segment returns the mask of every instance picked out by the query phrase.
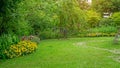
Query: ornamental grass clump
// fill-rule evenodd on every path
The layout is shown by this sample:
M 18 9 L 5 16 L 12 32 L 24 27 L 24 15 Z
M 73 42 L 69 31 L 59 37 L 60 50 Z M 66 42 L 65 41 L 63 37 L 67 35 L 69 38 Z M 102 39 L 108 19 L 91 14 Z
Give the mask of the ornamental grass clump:
M 18 44 L 14 45 L 11 45 L 8 49 L 4 50 L 6 51 L 4 52 L 7 58 L 13 58 L 25 55 L 29 54 L 33 52 L 37 49 L 37 44 L 34 42 L 32 42 L 28 40 L 24 41 L 20 41 Z

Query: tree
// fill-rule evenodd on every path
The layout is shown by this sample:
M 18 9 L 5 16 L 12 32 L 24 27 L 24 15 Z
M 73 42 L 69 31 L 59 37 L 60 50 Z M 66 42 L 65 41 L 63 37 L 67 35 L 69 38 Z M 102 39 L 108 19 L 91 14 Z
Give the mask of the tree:
M 113 6 L 113 2 L 112 4 L 111 0 L 107 1 L 108 0 L 93 0 L 92 6 L 93 8 L 94 9 L 99 12 L 101 13 L 106 12 L 112 12 L 112 11 L 114 7 Z
M 86 0 L 77 0 L 77 1 L 79 5 L 80 9 L 85 10 L 89 10 L 91 8 L 89 2 L 88 4 Z
M 120 5 L 120 0 L 108 0 L 110 1 L 106 0 L 93 0 L 92 7 L 92 8 L 101 13 L 106 12 L 116 12 L 120 11 L 120 6 L 119 3 Z
M 0 0 L 0 35 L 9 31 L 7 30 L 14 25 L 11 24 L 14 24 L 9 22 L 14 22 L 16 17 L 17 17 L 17 14 L 15 13 L 17 6 L 18 3 L 22 1 L 23 0 Z
M 73 33 L 73 31 L 78 32 L 83 29 L 83 28 L 85 25 L 85 16 L 84 11 L 80 9 L 79 4 L 77 0 L 64 0 L 66 1 L 62 0 L 62 3 L 61 1 L 59 10 L 60 12 L 58 14 L 59 20 L 58 24 L 57 22 L 58 27 L 61 27 L 68 30 L 69 32 Z M 62 29 L 59 30 L 62 31 Z
M 112 0 L 113 7 L 114 7 L 112 11 L 115 12 L 116 12 L 120 11 L 120 7 L 119 3 L 120 5 L 120 0 Z

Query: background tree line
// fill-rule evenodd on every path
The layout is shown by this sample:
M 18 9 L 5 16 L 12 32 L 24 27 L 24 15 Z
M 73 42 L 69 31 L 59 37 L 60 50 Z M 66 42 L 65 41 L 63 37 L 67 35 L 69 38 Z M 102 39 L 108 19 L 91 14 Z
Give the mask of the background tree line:
M 41 0 L 28 0 L 30 1 L 24 0 L 5 0 L 7 1 L 1 0 L 0 5 L 0 35 L 7 34 L 15 34 L 20 36 L 27 35 L 36 35 L 43 39 L 48 38 L 55 38 L 64 37 L 64 33 L 66 32 L 67 36 L 72 36 L 72 35 L 76 36 L 82 33 L 93 32 L 116 32 L 116 25 L 120 24 L 119 23 L 119 7 L 120 1 L 118 0 L 108 0 L 110 1 L 104 0 L 93 0 L 92 5 L 89 5 L 86 1 L 80 0 L 50 0 L 52 1 L 46 0 L 47 1 Z M 105 12 L 109 12 L 112 13 L 112 16 L 108 18 L 104 19 L 102 14 Z M 114 28 L 114 30 L 110 30 Z M 106 29 L 108 30 L 103 30 Z M 117 22 L 114 22 L 115 21 Z M 97 29 L 99 30 L 96 30 Z

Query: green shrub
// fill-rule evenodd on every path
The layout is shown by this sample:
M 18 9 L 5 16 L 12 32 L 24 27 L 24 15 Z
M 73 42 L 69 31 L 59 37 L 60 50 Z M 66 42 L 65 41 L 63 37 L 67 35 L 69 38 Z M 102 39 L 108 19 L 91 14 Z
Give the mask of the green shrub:
M 3 52 L 3 51 L 9 47 L 9 46 L 13 44 L 17 44 L 20 40 L 19 39 L 16 35 L 8 34 L 3 34 L 0 38 L 0 58 L 5 58 L 5 56 Z
M 103 26 L 101 27 L 93 28 L 89 30 L 89 33 L 116 33 L 117 32 L 117 28 L 113 26 Z
M 120 27 L 120 12 L 118 12 L 114 13 L 111 17 L 111 18 L 116 25 L 118 26 L 119 25 Z
M 13 45 L 12 44 L 9 48 L 5 49 L 4 53 L 6 56 L 6 58 L 12 58 L 19 57 L 20 56 L 29 54 L 35 51 L 37 47 L 37 44 L 35 42 L 27 41 L 29 40 L 25 41 L 22 41 L 17 44 Z
M 87 10 L 87 15 L 86 19 L 89 26 L 87 27 L 97 27 L 99 24 L 99 22 L 101 18 L 100 14 L 92 10 L 88 11 Z
M 39 33 L 40 35 L 39 34 L 40 39 L 46 39 L 57 38 L 61 35 L 58 34 L 59 31 L 58 30 L 54 31 L 51 29 L 47 29 Z
M 109 36 L 107 37 L 115 36 L 117 32 L 117 27 L 113 26 L 101 26 L 103 27 L 98 27 L 89 29 L 83 32 L 81 32 L 76 36 L 83 37 L 98 37 Z
M 102 18 L 99 23 L 100 28 L 102 26 L 115 26 L 116 25 L 111 18 Z

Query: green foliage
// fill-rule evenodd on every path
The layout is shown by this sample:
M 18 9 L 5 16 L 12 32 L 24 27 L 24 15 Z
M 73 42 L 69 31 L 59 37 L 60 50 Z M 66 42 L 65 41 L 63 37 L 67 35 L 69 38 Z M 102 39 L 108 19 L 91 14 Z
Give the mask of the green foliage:
M 40 33 L 39 32 L 40 39 L 47 39 L 56 38 L 60 37 L 58 33 L 60 31 L 56 30 L 54 31 L 50 29 L 47 29 L 45 30 Z
M 55 28 L 53 27 L 62 28 L 63 28 L 69 31 L 69 32 L 73 31 L 77 30 L 75 31 L 82 30 L 84 26 L 85 27 L 83 24 L 85 24 L 85 16 L 84 11 L 81 10 L 79 6 L 78 1 L 74 0 L 69 0 L 63 1 L 65 0 L 57 1 L 52 0 L 50 1 L 41 1 L 35 0 L 37 1 L 31 0 L 29 0 L 29 2 L 26 0 L 23 2 L 19 3 L 19 7 L 23 7 L 22 8 L 18 8 L 17 12 L 21 14 L 20 16 L 26 20 L 31 28 L 31 34 L 35 35 L 39 35 L 41 39 L 42 38 L 54 38 L 58 36 L 56 36 L 57 32 L 52 33 L 54 32 L 51 31 Z M 62 32 L 61 34 L 63 34 Z M 59 30 L 60 32 L 60 29 Z
M 20 40 L 19 40 L 18 36 L 9 34 L 3 34 L 0 38 L 0 58 L 5 58 L 3 51 L 9 47 L 9 46 L 13 44 L 17 44 Z
M 86 25 L 85 16 L 86 16 L 83 10 L 80 9 L 78 1 L 74 0 L 64 0 L 66 1 L 62 1 L 60 4 L 60 10 L 59 8 L 60 12 L 58 13 L 59 21 L 57 24 L 58 27 L 68 30 L 68 32 L 70 32 L 77 31 L 75 32 L 82 30 L 85 26 Z M 60 30 L 61 32 L 61 29 Z
M 99 24 L 99 22 L 101 18 L 100 14 L 92 10 L 88 10 L 90 11 L 87 11 L 87 18 L 86 19 L 89 26 L 90 27 L 97 27 Z
M 120 26 L 120 12 L 118 12 L 114 13 L 111 17 L 111 18 L 115 24 L 115 25 Z
M 87 10 L 91 9 L 91 7 L 89 3 L 88 4 L 86 0 L 77 0 L 79 4 L 79 7 L 83 10 Z
M 4 33 L 8 33 L 8 30 L 6 30 L 10 28 L 11 29 L 10 27 L 14 28 L 11 24 L 17 23 L 18 17 L 17 13 L 16 12 L 17 4 L 23 0 L 1 0 L 0 3 L 0 26 L 1 24 L 0 29 L 0 35 Z M 17 26 L 16 24 L 15 26 Z
M 99 26 L 115 26 L 116 25 L 112 19 L 110 18 L 102 18 L 99 23 Z
M 120 5 L 120 0 L 108 0 L 110 1 L 104 0 L 93 0 L 93 1 L 92 5 L 93 9 L 97 9 L 95 10 L 101 13 L 108 12 L 119 12 L 120 10 L 120 8 L 119 10 L 120 6 L 119 3 Z
M 120 11 L 120 7 L 119 3 L 120 5 L 120 0 L 111 0 L 113 4 L 113 12 L 119 12 Z
M 95 10 L 102 13 L 105 12 L 111 12 L 113 8 L 114 8 L 112 3 L 111 0 L 107 1 L 108 0 L 94 0 L 93 3 L 93 5 L 92 5 L 94 9 L 97 9 Z
M 58 19 L 57 14 L 56 16 L 56 12 L 59 12 L 54 10 L 58 9 L 57 8 L 57 3 L 56 5 L 55 1 L 43 1 L 35 0 L 37 1 L 33 0 L 29 0 L 29 3 L 27 0 L 23 1 L 25 2 L 19 3 L 19 7 L 23 7 L 21 8 L 19 8 L 18 11 L 21 15 L 22 18 L 25 19 L 25 20 L 29 25 L 31 28 L 30 27 L 31 31 L 31 34 L 34 35 L 38 35 L 42 32 L 49 28 L 50 29 L 52 30 L 52 28 L 55 24 Z M 23 10 L 24 9 L 26 10 Z
M 76 34 L 76 36 L 81 37 L 105 37 L 103 36 L 107 37 L 106 36 L 108 37 L 115 36 L 117 32 L 117 27 L 113 26 L 108 25 L 110 26 L 104 26 L 102 25 L 101 27 L 91 28 L 87 30 L 83 31 L 85 32 L 80 32 Z
M 13 33 L 18 35 L 21 36 L 37 35 L 38 36 L 42 39 L 49 38 L 58 38 L 63 37 L 67 35 L 77 34 L 77 33 L 86 31 L 86 29 L 93 28 L 100 26 L 104 26 L 103 25 L 107 26 L 111 25 L 110 26 L 114 25 L 114 22 L 110 22 L 112 21 L 109 19 L 101 19 L 101 18 L 100 14 L 95 11 L 91 10 L 87 10 L 91 7 L 84 1 L 82 0 L 50 0 L 52 1 L 46 0 L 47 1 L 41 0 L 15 0 L 6 0 L 6 2 L 3 0 L 1 2 L 1 7 L 0 12 L 1 10 L 0 19 L 0 25 L 3 25 L 1 26 L 0 27 L 0 31 L 1 35 L 4 33 Z M 112 11 L 113 3 L 115 4 L 114 0 L 110 0 L 109 2 L 104 0 L 100 0 L 102 1 L 93 1 L 93 7 L 100 12 L 107 12 Z M 55 28 L 57 28 L 56 32 L 52 30 Z M 99 4 L 98 5 L 98 6 L 95 5 Z M 4 8 L 6 9 L 1 9 Z M 66 34 L 65 32 L 66 30 Z
M 116 33 L 117 32 L 117 28 L 113 26 L 103 26 L 101 27 L 93 28 L 89 30 L 89 33 Z

